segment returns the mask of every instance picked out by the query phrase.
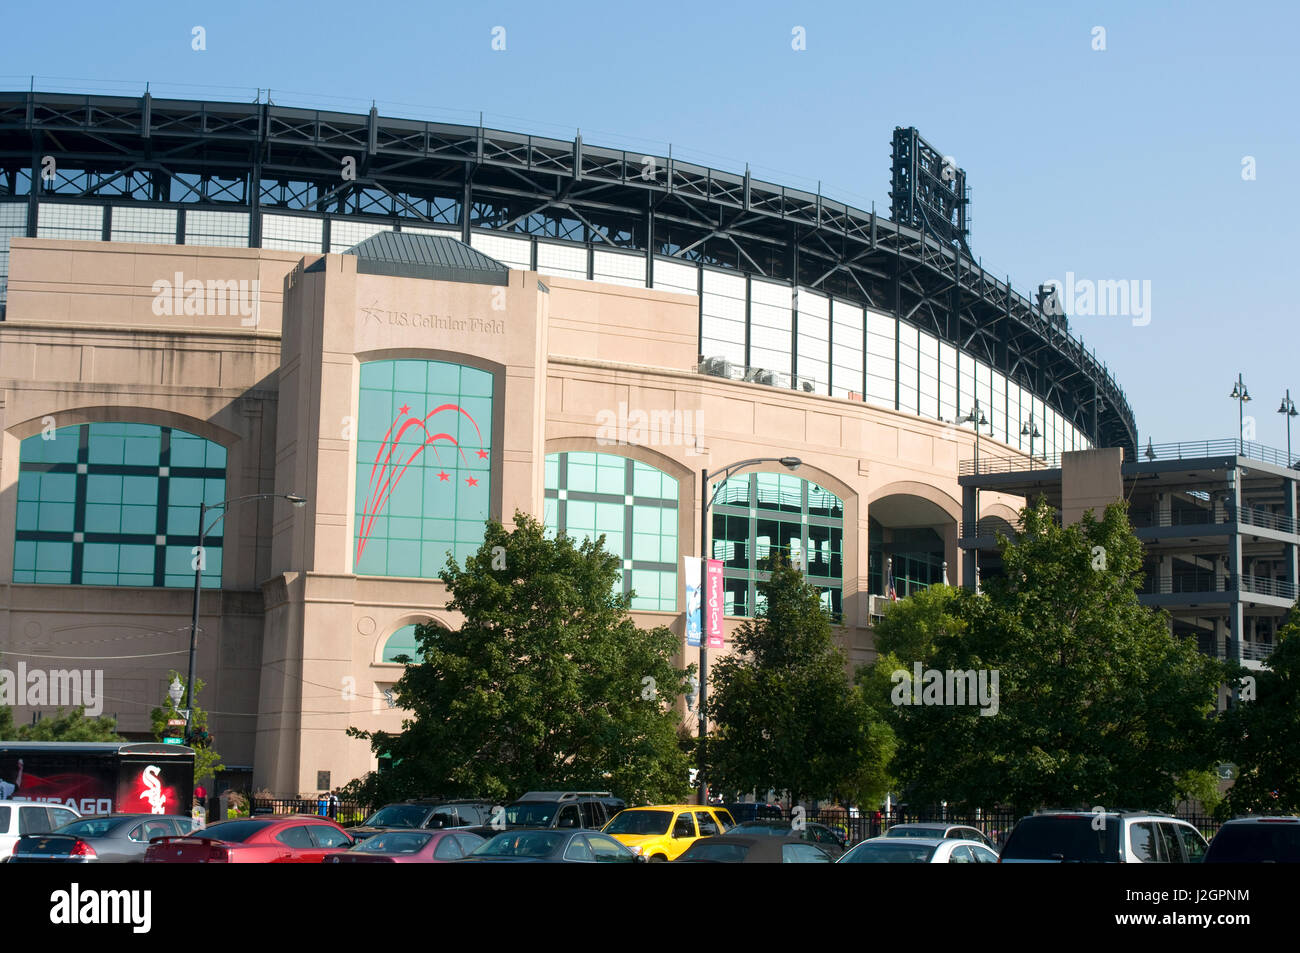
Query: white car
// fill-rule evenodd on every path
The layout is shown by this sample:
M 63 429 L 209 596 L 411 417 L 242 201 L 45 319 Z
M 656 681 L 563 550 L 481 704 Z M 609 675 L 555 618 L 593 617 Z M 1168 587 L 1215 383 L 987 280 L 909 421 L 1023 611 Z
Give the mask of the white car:
M 0 800 L 0 862 L 7 862 L 20 835 L 30 833 L 42 833 L 51 831 L 75 820 L 82 816 L 76 810 L 59 804 L 18 800 Z
M 998 863 L 998 855 L 984 844 L 977 841 L 951 838 L 889 837 L 880 836 L 861 842 L 843 855 L 836 863 Z

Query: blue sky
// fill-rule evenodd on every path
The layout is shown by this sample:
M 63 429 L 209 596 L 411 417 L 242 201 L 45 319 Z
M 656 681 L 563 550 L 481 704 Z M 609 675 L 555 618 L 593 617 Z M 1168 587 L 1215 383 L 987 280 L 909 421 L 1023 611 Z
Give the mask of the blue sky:
M 56 7 L 10 4 L 0 45 L 0 86 L 25 89 L 32 73 L 39 88 L 137 94 L 147 80 L 157 95 L 251 99 L 256 87 L 270 88 L 275 102 L 364 110 L 373 98 L 384 114 L 476 122 L 565 137 L 580 127 L 587 142 L 677 155 L 795 186 L 816 188 L 857 206 L 888 211 L 889 140 L 895 125 L 913 125 L 966 170 L 971 191 L 971 248 L 986 266 L 1026 293 L 1048 278 L 1150 281 L 1149 324 L 1136 327 L 1130 317 L 1071 315 L 1071 326 L 1112 370 L 1132 403 L 1143 442 L 1233 436 L 1238 410 L 1228 396 L 1239 369 L 1247 378 L 1260 442 L 1285 446 L 1285 423 L 1276 410 L 1285 387 L 1300 399 L 1300 322 L 1295 309 L 1293 232 L 1300 215 L 1295 36 L 1300 30 L 1300 5 L 1288 3 L 850 3 L 654 4 L 202 3 L 135 2 L 122 7 L 73 1 Z M 492 50 L 493 27 L 505 27 L 505 51 Z M 791 49 L 794 27 L 805 28 L 806 50 Z M 193 27 L 205 30 L 206 50 L 192 50 Z M 1242 179 L 1245 156 L 1254 157 L 1255 179 Z M 1105 50 L 1092 49 L 1097 26 L 1105 28 Z

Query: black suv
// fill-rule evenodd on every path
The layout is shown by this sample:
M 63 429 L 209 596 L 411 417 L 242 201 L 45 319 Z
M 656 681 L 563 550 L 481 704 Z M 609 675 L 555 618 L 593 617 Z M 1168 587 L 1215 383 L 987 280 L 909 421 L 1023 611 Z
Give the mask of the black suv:
M 509 828 L 580 829 L 600 830 L 612 818 L 626 807 L 625 802 L 607 792 L 579 791 L 531 791 L 504 808 L 504 814 L 493 818 L 490 814 L 474 832 L 489 837 Z
M 471 799 L 451 800 L 429 798 L 418 799 L 386 805 L 366 819 L 362 825 L 346 830 L 358 842 L 383 831 L 472 827 L 489 824 L 494 805 L 489 802 Z
M 1213 839 L 1204 860 L 1205 863 L 1300 863 L 1300 818 L 1281 816 L 1235 818 L 1225 823 Z

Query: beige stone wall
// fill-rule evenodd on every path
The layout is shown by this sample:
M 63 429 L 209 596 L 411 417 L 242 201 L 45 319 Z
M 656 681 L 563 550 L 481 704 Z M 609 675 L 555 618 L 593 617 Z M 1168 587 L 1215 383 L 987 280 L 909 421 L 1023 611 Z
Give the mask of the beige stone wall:
M 229 449 L 227 495 L 297 492 L 311 501 L 301 510 L 279 501 L 236 506 L 226 522 L 223 592 L 204 592 L 198 664 L 220 749 L 230 765 L 256 764 L 255 784 L 289 795 L 314 790 L 319 770 L 338 786 L 374 766 L 367 744 L 344 736 L 347 726 L 398 731 L 403 712 L 389 708 L 382 692 L 401 675 L 401 667 L 379 662 L 386 636 L 403 624 L 428 620 L 455 627 L 440 581 L 353 576 L 357 379 L 363 361 L 409 357 L 455 360 L 496 372 L 493 517 L 509 519 L 516 509 L 542 515 L 545 454 L 569 449 L 622 453 L 661 468 L 680 482 L 679 537 L 688 554 L 698 548 L 700 473 L 749 457 L 801 456 L 800 476 L 818 482 L 845 501 L 844 643 L 852 665 L 871 659 L 866 556 L 868 516 L 930 521 L 948 541 L 950 580 L 959 582 L 957 460 L 973 457 L 972 433 L 861 403 L 697 375 L 695 298 L 511 271 L 507 287 L 361 275 L 352 256 L 14 239 L 7 320 L 0 327 L 0 550 L 0 666 L 23 653 L 72 656 L 149 656 L 103 660 L 124 730 L 140 731 L 170 668 L 185 667 L 190 592 L 11 585 L 18 445 L 52 415 L 60 426 L 90 420 L 125 420 L 173 425 L 216 441 Z M 188 281 L 260 281 L 255 324 L 240 314 L 157 314 L 155 284 L 179 273 Z M 648 445 L 620 446 L 606 425 L 621 409 L 644 412 L 662 425 Z M 669 625 L 683 640 L 682 663 L 694 662 L 680 613 L 636 612 L 638 625 Z M 985 492 L 982 512 L 1005 514 L 1022 501 Z

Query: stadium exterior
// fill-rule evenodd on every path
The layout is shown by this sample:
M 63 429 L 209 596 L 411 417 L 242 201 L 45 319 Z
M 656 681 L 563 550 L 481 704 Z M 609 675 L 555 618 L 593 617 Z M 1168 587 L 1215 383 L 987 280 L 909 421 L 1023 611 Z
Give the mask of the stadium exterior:
M 446 556 L 475 551 L 484 520 L 526 511 L 573 535 L 602 534 L 621 556 L 638 623 L 671 625 L 685 639 L 683 556 L 698 554 L 700 473 L 750 458 L 801 457 L 798 472 L 762 463 L 731 476 L 711 510 L 710 555 L 724 561 L 728 630 L 754 609 L 760 561 L 776 546 L 798 557 L 841 622 L 840 637 L 855 663 L 871 657 L 870 619 L 891 567 L 899 590 L 970 578 L 974 560 L 961 558 L 959 461 L 982 453 L 1029 463 L 1028 423 L 1039 431 L 1032 450 L 1051 463 L 1069 451 L 1138 445 L 1133 417 L 1118 385 L 1056 318 L 980 268 L 957 236 L 913 206 L 900 223 L 808 193 L 663 158 L 495 130 L 248 104 L 0 92 L 0 539 L 0 619 L 0 650 L 9 662 L 104 668 L 108 710 L 129 734 L 145 733 L 171 668 L 184 669 L 199 505 L 252 494 L 302 494 L 305 508 L 269 500 L 235 506 L 208 537 L 198 670 L 224 759 L 280 794 L 340 784 L 374 765 L 366 744 L 344 737 L 344 727 L 398 728 L 386 696 L 416 621 L 456 626 L 436 574 Z M 894 185 L 932 173 L 896 133 Z M 984 491 L 977 517 L 1013 521 L 1020 498 Z M 978 404 L 987 421 L 980 444 L 962 418 Z M 428 439 L 403 444 L 412 425 Z

